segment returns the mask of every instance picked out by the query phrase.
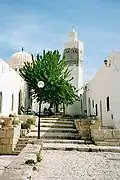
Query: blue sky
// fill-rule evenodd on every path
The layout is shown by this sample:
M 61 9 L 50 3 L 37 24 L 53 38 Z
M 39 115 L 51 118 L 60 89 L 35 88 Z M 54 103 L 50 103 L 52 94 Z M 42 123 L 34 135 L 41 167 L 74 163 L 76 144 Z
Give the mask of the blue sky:
M 0 57 L 7 61 L 12 54 L 16 52 L 21 50 L 21 46 L 23 46 L 25 51 L 32 53 L 37 53 L 44 49 L 63 49 L 63 45 L 67 40 L 67 35 L 70 29 L 74 26 L 79 35 L 79 39 L 84 42 L 85 53 L 84 55 L 85 67 L 88 71 L 86 76 L 91 77 L 103 62 L 104 59 L 108 54 L 111 50 L 120 50 L 120 0 L 19 0 L 0 0 Z

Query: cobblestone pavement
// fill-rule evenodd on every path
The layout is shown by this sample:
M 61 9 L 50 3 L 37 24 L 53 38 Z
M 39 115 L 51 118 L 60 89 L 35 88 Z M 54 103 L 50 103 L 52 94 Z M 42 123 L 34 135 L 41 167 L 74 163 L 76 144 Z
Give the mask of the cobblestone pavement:
M 32 180 L 116 180 L 120 179 L 120 153 L 98 153 L 88 152 L 68 151 L 55 151 L 48 150 L 50 151 L 44 151 L 43 154 L 43 159 L 39 165 L 36 174 L 34 172 L 34 177 L 32 177 Z
M 0 176 L 2 174 L 4 170 L 16 157 L 17 156 L 7 156 L 1 155 L 0 158 Z

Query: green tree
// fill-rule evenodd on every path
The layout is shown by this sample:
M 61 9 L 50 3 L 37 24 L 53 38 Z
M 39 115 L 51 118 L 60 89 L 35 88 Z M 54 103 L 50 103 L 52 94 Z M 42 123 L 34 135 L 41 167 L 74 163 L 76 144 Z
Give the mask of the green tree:
M 71 77 L 70 79 L 70 71 L 68 66 L 64 58 L 61 59 L 61 56 L 58 50 L 45 52 L 45 50 L 44 50 L 42 55 L 38 54 L 35 60 L 33 59 L 32 63 L 27 62 L 21 70 L 20 68 L 20 74 L 24 79 L 27 83 L 30 90 L 30 95 L 39 102 L 40 101 L 47 102 L 56 105 L 56 107 L 60 104 L 64 103 L 65 104 L 72 104 L 77 100 L 79 99 L 76 88 L 70 83 L 72 79 Z M 44 83 L 45 85 L 43 89 L 38 88 L 37 84 L 40 80 L 45 82 Z

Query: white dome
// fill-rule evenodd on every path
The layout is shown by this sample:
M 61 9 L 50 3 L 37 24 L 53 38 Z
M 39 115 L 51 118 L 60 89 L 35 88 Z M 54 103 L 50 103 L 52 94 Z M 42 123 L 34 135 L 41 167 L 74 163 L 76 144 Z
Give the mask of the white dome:
M 23 52 L 18 52 L 12 55 L 10 59 L 9 58 L 8 63 L 13 69 L 18 70 L 20 69 L 18 68 L 22 68 L 24 66 L 24 62 L 30 62 L 31 64 L 32 60 L 32 57 L 30 53 L 26 52 L 25 52 L 21 51 Z

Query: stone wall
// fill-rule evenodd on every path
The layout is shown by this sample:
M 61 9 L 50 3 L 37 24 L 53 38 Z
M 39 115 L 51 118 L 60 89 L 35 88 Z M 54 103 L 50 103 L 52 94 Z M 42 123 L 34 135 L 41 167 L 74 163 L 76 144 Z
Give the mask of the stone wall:
M 14 128 L 12 125 L 12 118 L 4 117 L 3 119 L 3 117 L 1 118 L 5 121 L 5 125 L 4 126 L 0 128 L 0 154 L 12 154 L 13 151 L 16 146 L 18 140 L 20 136 L 20 131 L 21 127 L 20 124 L 15 126 Z
M 87 140 L 91 139 L 91 134 L 90 130 L 91 120 L 87 119 L 83 119 L 79 120 L 81 119 L 76 119 L 75 121 L 75 125 L 77 130 L 79 134 L 81 139 L 86 139 Z
M 91 132 L 91 137 L 92 139 L 96 145 L 115 146 L 120 146 L 120 129 L 114 129 L 110 128 L 112 129 L 105 127 L 101 127 L 101 122 L 99 121 L 93 121 L 92 125 L 90 126 Z
M 90 140 L 90 139 L 96 144 L 94 145 L 109 146 L 120 146 L 120 129 L 115 129 L 104 127 L 101 126 L 101 122 L 102 121 L 98 120 L 80 119 L 82 120 L 78 119 L 76 119 L 75 121 L 75 125 L 81 139 Z

